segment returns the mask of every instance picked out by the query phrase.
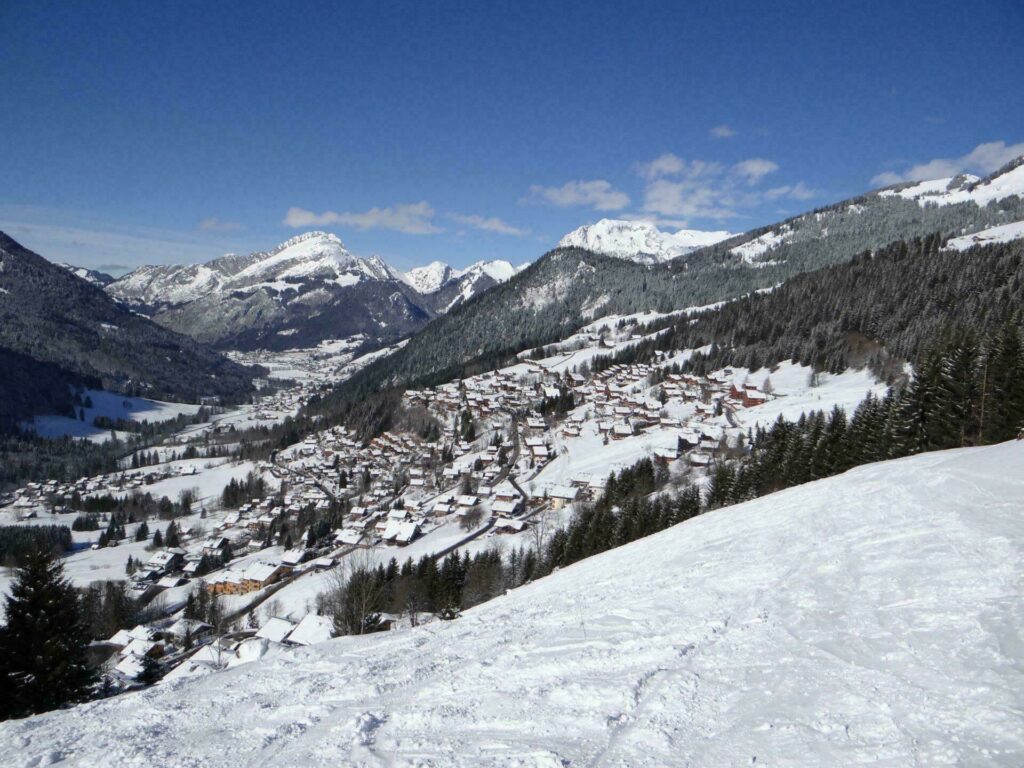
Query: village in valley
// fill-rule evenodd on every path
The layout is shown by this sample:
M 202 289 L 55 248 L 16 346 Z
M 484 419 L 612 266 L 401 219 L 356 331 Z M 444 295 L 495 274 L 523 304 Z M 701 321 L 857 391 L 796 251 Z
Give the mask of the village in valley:
M 489 548 L 540 547 L 546 536 L 569 522 L 576 506 L 600 495 L 609 476 L 648 456 L 677 482 L 702 482 L 718 458 L 740 453 L 753 427 L 808 409 L 855 403 L 875 384 L 867 374 L 848 372 L 824 388 L 799 366 L 755 373 L 729 368 L 702 377 L 679 370 L 693 351 L 660 354 L 653 364 L 616 364 L 611 357 L 644 339 L 651 314 L 598 321 L 556 345 L 521 354 L 516 364 L 434 387 L 406 391 L 401 401 L 410 429 L 386 431 L 365 444 L 345 426 L 330 426 L 262 460 L 240 460 L 238 433 L 292 416 L 317 392 L 366 363 L 350 356 L 357 344 L 322 345 L 317 350 L 259 355 L 272 374 L 250 405 L 221 410 L 122 460 L 123 470 L 70 483 L 31 483 L 0 500 L 0 521 L 21 525 L 68 525 L 74 541 L 65 561 L 67 575 L 82 589 L 96 582 L 124 582 L 146 620 L 92 645 L 111 691 L 218 670 L 333 637 L 336 628 L 324 609 L 325 594 L 354 567 L 480 553 Z M 379 628 L 399 629 L 430 620 L 430 616 L 389 614 L 378 617 Z M 0 587 L 8 587 L 11 568 L 7 568 Z

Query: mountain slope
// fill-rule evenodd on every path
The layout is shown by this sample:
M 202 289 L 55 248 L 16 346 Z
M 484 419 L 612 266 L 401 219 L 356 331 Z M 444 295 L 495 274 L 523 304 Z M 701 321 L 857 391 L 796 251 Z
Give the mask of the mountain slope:
M 760 228 L 692 253 L 685 262 L 671 264 L 673 269 L 687 269 L 693 265 L 738 261 L 762 269 L 783 266 L 782 272 L 797 272 L 829 265 L 849 258 L 859 252 L 896 241 L 939 231 L 948 236 L 960 236 L 1024 219 L 1024 157 L 1020 157 L 982 180 L 967 175 L 918 183 L 901 184 L 875 191 L 791 218 L 772 226 Z
M 879 190 L 705 247 L 665 264 L 643 265 L 574 248 L 557 248 L 505 283 L 430 324 L 397 353 L 368 367 L 343 385 L 335 399 L 350 400 L 389 386 L 407 386 L 433 382 L 492 365 L 517 352 L 559 340 L 599 315 L 673 310 L 709 304 L 775 286 L 797 275 L 842 263 L 865 251 L 939 231 L 949 235 L 964 235 L 1024 219 L 1024 200 L 1017 192 L 1015 163 L 989 178 L 990 189 L 1000 189 L 1000 196 L 981 206 L 972 201 L 925 206 Z M 1012 172 L 1011 182 L 999 181 Z
M 100 287 L 104 287 L 115 281 L 115 278 L 103 272 L 86 268 L 80 267 L 65 263 L 58 263 L 59 266 L 71 272 L 80 278 Z
M 36 412 L 66 412 L 71 405 L 67 385 L 84 383 L 116 390 L 130 389 L 154 397 L 192 401 L 203 395 L 237 396 L 250 389 L 252 372 L 188 338 L 169 331 L 121 306 L 96 286 L 21 246 L 8 236 L 0 232 L 0 355 L 6 364 L 0 380 L 0 426 L 10 427 L 11 422 Z
M 681 229 L 674 233 L 662 231 L 649 222 L 603 219 L 595 223 L 583 226 L 564 236 L 558 243 L 558 247 L 576 247 L 611 256 L 646 264 L 663 263 L 677 258 L 702 247 L 708 246 L 735 236 L 727 231 L 705 231 Z
M 206 677 L 164 684 L 144 692 L 0 725 L 0 748 L 26 766 L 61 760 L 68 766 L 140 763 L 217 766 L 354 764 L 495 765 L 1020 765 L 1024 759 L 1024 721 L 1018 692 L 1024 688 L 1024 611 L 1019 596 L 1024 558 L 1024 480 L 1016 470 L 1024 461 L 1024 443 L 930 454 L 875 465 L 704 515 L 653 536 L 574 565 L 467 612 L 461 619 L 383 635 L 341 639 Z
M 112 296 L 166 326 L 200 340 L 224 347 L 247 349 L 261 347 L 275 349 L 312 346 L 325 339 L 362 335 L 372 343 L 385 343 L 415 331 L 433 317 L 500 282 L 501 276 L 515 271 L 507 262 L 481 262 L 459 272 L 439 262 L 404 274 L 376 257 L 367 259 L 351 255 L 337 236 L 322 232 L 309 232 L 291 239 L 272 250 L 243 256 L 231 254 L 204 264 L 141 267 L 109 285 L 106 290 Z

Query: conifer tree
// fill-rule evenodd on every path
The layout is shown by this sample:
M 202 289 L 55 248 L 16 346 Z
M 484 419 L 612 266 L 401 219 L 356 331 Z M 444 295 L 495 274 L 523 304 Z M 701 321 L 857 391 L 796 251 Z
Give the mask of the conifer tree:
M 28 554 L 17 572 L 5 605 L 6 624 L 0 630 L 0 686 L 6 693 L 0 697 L 0 718 L 21 717 L 54 709 L 69 703 L 85 700 L 95 676 L 87 665 L 85 651 L 89 638 L 78 595 L 64 575 L 60 561 L 48 550 L 38 549 Z

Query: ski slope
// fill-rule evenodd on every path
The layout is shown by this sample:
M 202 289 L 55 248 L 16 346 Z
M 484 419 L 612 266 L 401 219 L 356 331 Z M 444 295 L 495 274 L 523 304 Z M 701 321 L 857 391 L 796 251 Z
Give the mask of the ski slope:
M 231 766 L 412 765 L 435 766 L 745 766 L 952 765 L 1021 766 L 1024 760 L 1024 441 L 945 452 L 874 465 L 712 513 L 568 568 L 468 612 L 461 619 L 379 636 L 344 638 L 198 679 L 175 681 L 138 693 L 0 726 L 0 751 L 8 765 Z

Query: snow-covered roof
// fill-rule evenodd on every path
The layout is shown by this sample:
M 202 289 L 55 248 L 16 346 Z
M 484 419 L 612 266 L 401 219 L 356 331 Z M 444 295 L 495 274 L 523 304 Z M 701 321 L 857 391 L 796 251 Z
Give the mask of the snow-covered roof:
M 283 642 L 290 632 L 296 628 L 295 624 L 283 618 L 273 617 L 266 622 L 256 633 L 256 637 L 263 638 L 276 642 Z
M 310 645 L 328 640 L 333 636 L 333 622 L 331 618 L 314 614 L 307 614 L 287 637 L 287 641 L 299 645 Z

